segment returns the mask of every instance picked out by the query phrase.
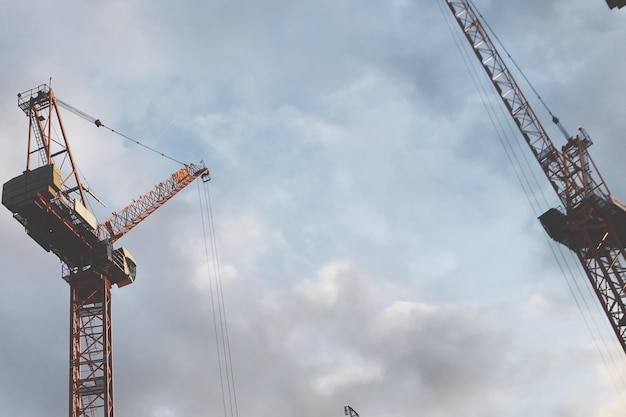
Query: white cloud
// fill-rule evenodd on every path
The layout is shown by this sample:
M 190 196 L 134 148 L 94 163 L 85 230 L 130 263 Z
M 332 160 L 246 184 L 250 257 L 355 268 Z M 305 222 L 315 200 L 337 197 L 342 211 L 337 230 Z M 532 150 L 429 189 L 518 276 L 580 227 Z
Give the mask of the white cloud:
M 326 266 L 319 272 L 318 280 L 314 282 L 305 280 L 295 286 L 293 294 L 310 308 L 321 313 L 333 311 L 340 307 L 340 303 L 350 302 L 349 291 L 342 290 L 345 285 L 341 280 L 351 278 L 345 274 L 350 271 L 350 267 L 348 263 L 344 261 L 339 261 Z
M 323 396 L 327 396 L 347 387 L 351 387 L 368 384 L 382 380 L 384 371 L 383 367 L 378 363 L 356 355 L 340 358 L 330 363 L 315 378 L 313 382 L 313 389 Z
M 626 398 L 619 398 L 606 405 L 601 407 L 596 411 L 594 412 L 593 417 L 618 417 L 623 415 L 623 411 L 626 406 Z
M 531 294 L 527 301 L 527 308 L 530 314 L 539 317 L 545 317 L 554 314 L 554 306 L 551 302 L 545 295 L 541 294 Z
M 381 338 L 394 340 L 408 336 L 414 331 L 419 330 L 435 319 L 437 314 L 441 314 L 440 308 L 436 306 L 417 302 L 403 301 L 396 301 L 381 313 L 375 327 L 376 331 Z

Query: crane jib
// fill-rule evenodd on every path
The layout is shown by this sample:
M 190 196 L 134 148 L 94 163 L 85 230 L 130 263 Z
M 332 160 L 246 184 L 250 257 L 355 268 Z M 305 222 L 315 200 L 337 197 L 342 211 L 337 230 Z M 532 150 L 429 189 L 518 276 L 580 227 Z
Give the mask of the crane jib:
M 168 201 L 197 178 L 201 177 L 208 176 L 209 170 L 203 165 L 188 164 L 178 171 L 173 174 L 167 179 L 156 186 L 149 192 L 143 195 L 121 210 L 116 213 L 110 218 L 98 226 L 98 234 L 102 240 L 107 240 L 114 242 L 118 240 Z

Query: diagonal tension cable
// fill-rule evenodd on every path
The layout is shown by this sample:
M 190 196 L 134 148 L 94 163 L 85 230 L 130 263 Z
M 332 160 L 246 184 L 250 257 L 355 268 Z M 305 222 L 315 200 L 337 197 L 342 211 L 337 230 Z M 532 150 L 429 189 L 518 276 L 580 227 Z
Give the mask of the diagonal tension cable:
M 57 102 L 63 107 L 67 110 L 84 119 L 94 124 L 98 127 L 103 127 L 112 132 L 132 142 L 179 164 L 184 166 L 186 164 L 166 154 L 140 142 L 140 141 L 134 139 L 103 124 L 100 120 L 57 98 Z

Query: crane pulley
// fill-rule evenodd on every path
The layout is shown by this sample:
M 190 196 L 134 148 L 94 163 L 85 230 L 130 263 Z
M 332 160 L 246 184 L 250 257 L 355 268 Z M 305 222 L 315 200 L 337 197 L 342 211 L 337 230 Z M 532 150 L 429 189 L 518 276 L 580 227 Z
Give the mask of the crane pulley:
M 487 33 L 477 13 L 469 0 L 445 0 L 454 17 L 501 99 L 564 207 L 564 212 L 555 208 L 550 209 L 540 216 L 540 221 L 551 238 L 563 244 L 576 254 L 625 353 L 626 349 L 626 247 L 626 206 L 614 197 L 610 192 L 588 152 L 592 141 L 584 129 L 580 128 L 575 136 L 568 137 L 566 144 L 559 149 L 554 145 Z M 558 123 L 558 119 L 553 117 L 553 122 Z

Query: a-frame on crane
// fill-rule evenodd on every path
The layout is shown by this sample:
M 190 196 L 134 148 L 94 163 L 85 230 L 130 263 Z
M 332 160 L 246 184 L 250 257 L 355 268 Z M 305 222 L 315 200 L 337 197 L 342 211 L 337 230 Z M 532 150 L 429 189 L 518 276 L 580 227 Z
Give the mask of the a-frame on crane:
M 445 0 L 480 62 L 560 200 L 565 212 L 553 208 L 540 216 L 540 221 L 550 237 L 566 246 L 576 254 L 625 353 L 626 349 L 626 253 L 624 245 L 626 241 L 626 207 L 611 194 L 588 152 L 588 148 L 592 143 L 586 132 L 580 128 L 575 136 L 570 136 L 560 150 L 556 148 L 489 37 L 469 0 Z M 553 121 L 564 132 L 557 119 L 553 117 Z
M 359 415 L 351 406 L 347 405 L 345 406 L 344 407 L 344 415 L 351 417 L 359 417 Z
M 26 169 L 23 174 L 6 182 L 3 187 L 2 202 L 25 228 L 27 233 L 44 249 L 57 255 L 61 261 L 63 278 L 69 283 L 71 296 L 70 331 L 69 417 L 114 417 L 111 330 L 111 288 L 114 284 L 120 287 L 133 283 L 136 275 L 136 262 L 125 248 L 114 249 L 113 244 L 197 178 L 209 179 L 209 170 L 203 165 L 188 164 L 167 179 L 101 224 L 97 224 L 96 219 L 89 209 L 86 194 L 90 192 L 81 182 L 59 111 L 59 102 L 47 84 L 18 94 L 18 105 L 29 118 L 29 130 Z

